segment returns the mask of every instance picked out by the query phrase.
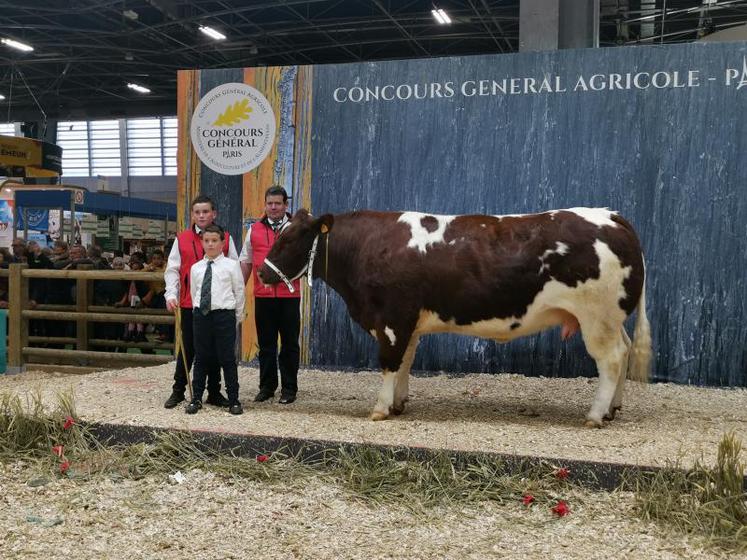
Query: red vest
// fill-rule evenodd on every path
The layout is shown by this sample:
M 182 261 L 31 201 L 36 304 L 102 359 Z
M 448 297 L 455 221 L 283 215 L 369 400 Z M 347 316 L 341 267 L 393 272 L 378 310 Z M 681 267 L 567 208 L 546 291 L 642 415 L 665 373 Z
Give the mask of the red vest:
M 180 256 L 180 277 L 179 304 L 181 308 L 193 308 L 190 290 L 190 274 L 192 266 L 204 257 L 204 251 L 200 237 L 193 227 L 178 234 L 176 240 L 178 244 Z M 223 250 L 223 255 L 228 256 L 230 235 L 226 231 Z
M 295 292 L 291 293 L 285 283 L 281 282 L 273 286 L 263 286 L 257 276 L 257 271 L 262 265 L 277 237 L 277 235 L 267 223 L 265 219 L 252 224 L 250 231 L 250 240 L 252 251 L 252 273 L 254 280 L 254 296 L 260 298 L 300 298 L 300 279 L 297 279 L 292 282 Z

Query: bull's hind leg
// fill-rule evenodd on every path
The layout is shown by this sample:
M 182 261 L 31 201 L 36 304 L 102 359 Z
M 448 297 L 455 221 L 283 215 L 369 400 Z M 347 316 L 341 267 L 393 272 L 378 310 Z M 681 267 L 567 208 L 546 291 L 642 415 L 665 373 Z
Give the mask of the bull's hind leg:
M 402 363 L 395 376 L 394 397 L 391 412 L 396 415 L 402 414 L 405 408 L 405 404 L 409 399 L 409 376 L 419 340 L 419 336 L 413 335 L 408 345 L 402 360 Z
M 379 348 L 380 360 L 383 371 L 383 381 L 376 404 L 370 418 L 375 421 L 386 419 L 393 410 L 397 413 L 395 409 L 395 402 L 398 403 L 399 413 L 403 410 L 404 400 L 408 385 L 406 376 L 404 382 L 400 378 L 408 375 L 417 342 L 411 347 L 411 341 L 412 331 L 405 332 L 386 327 L 382 330 L 377 329 L 377 338 L 379 342 Z
M 623 360 L 622 367 L 610 408 L 604 418 L 610 420 L 614 419 L 616 412 L 622 408 L 623 395 L 630 354 L 631 342 L 629 337 L 624 327 L 621 327 L 621 333 L 624 345 L 625 345 L 625 356 Z
M 586 425 L 590 427 L 601 427 L 603 418 L 609 416 L 618 387 L 621 382 L 620 378 L 624 377 L 627 353 L 627 347 L 622 336 L 620 325 L 613 326 L 598 323 L 592 326 L 587 326 L 582 323 L 582 331 L 585 344 L 588 352 L 595 359 L 599 375 L 599 382 L 596 394 L 590 411 L 587 416 Z

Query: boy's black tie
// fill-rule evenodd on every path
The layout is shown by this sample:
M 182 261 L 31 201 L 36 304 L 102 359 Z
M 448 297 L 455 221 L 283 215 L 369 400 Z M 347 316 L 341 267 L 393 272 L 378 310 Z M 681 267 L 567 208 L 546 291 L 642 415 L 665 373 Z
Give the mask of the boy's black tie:
M 201 288 L 200 303 L 199 307 L 200 311 L 203 315 L 207 315 L 211 309 L 211 295 L 212 273 L 212 266 L 215 261 L 208 260 L 207 266 L 203 280 L 202 286 Z

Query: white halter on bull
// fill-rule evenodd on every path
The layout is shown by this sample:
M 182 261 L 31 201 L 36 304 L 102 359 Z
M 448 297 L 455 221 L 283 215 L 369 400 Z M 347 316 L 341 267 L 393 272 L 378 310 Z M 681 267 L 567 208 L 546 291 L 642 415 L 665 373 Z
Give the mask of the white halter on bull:
M 312 272 L 307 275 L 307 281 L 310 288 L 312 284 L 313 263 L 315 259 L 319 237 L 318 234 L 314 239 L 307 264 L 303 267 L 297 275 L 290 279 L 274 264 L 269 259 L 265 259 L 264 262 L 268 267 L 276 273 L 288 288 L 291 293 L 295 292 L 292 282 L 304 275 L 308 271 L 312 271 Z M 279 234 L 281 234 L 290 223 L 288 222 L 285 226 L 281 228 Z

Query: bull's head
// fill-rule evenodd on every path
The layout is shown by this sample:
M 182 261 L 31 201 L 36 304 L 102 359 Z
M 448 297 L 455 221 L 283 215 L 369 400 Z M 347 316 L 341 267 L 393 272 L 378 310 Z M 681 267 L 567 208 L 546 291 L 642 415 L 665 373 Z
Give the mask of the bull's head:
M 290 223 L 282 232 L 273 245 L 263 264 L 257 272 L 259 279 L 266 284 L 272 285 L 282 282 L 287 284 L 306 273 L 312 259 L 312 248 L 316 248 L 315 241 L 321 233 L 326 233 L 331 229 L 334 220 L 332 214 L 326 214 L 318 218 L 312 217 L 306 209 L 300 209 L 293 217 Z M 309 277 L 314 271 L 308 270 Z

